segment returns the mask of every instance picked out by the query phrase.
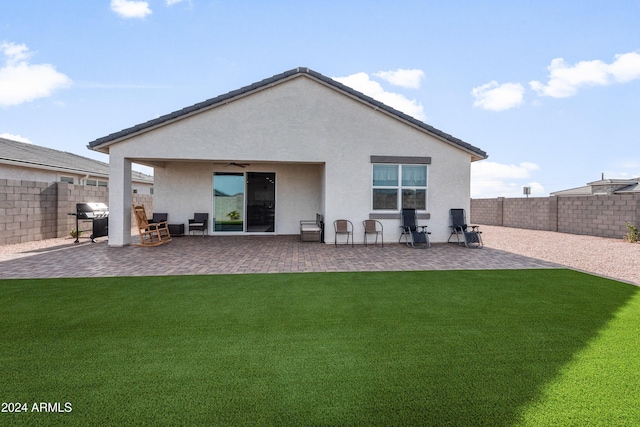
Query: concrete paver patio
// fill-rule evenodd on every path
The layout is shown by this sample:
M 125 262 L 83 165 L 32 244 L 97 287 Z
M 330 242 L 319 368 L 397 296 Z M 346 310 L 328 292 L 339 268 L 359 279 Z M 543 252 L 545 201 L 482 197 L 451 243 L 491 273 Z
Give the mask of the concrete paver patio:
M 108 247 L 106 239 L 100 239 L 96 244 L 85 241 L 75 245 L 69 239 L 61 245 L 0 258 L 0 279 L 13 278 L 41 278 L 174 275 L 303 272 L 433 270 L 561 268 L 558 264 L 486 247 L 480 250 L 467 249 L 454 244 L 435 244 L 429 249 L 416 249 L 394 242 L 373 246 L 330 245 L 300 242 L 298 236 L 221 236 L 195 237 L 176 237 L 170 243 L 156 247 L 144 247 L 130 246 L 115 248 Z

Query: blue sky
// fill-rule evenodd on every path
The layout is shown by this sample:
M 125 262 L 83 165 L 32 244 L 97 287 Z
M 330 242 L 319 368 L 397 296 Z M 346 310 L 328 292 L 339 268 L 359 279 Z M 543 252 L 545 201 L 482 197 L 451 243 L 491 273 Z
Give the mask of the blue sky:
M 158 0 L 136 1 L 117 0 L 21 0 L 0 5 L 0 135 L 107 161 L 106 156 L 85 149 L 89 141 L 302 65 L 336 79 L 486 151 L 490 158 L 472 165 L 472 197 L 522 197 L 522 186 L 531 186 L 533 197 L 579 186 L 601 178 L 640 178 L 640 0 L 490 1 L 346 1 L 302 2 L 296 1 Z

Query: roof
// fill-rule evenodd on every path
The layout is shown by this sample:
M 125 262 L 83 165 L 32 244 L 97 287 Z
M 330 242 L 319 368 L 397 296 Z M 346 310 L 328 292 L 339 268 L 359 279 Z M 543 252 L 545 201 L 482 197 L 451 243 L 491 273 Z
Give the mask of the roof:
M 590 186 L 583 186 L 579 187 L 565 190 L 561 190 L 554 192 L 549 193 L 553 196 L 592 196 L 592 190 Z
M 585 186 L 571 189 L 552 192 L 551 195 L 558 196 L 584 196 L 608 194 L 640 193 L 640 176 L 639 178 L 627 179 L 602 179 L 598 181 L 590 182 Z
M 446 142 L 471 153 L 474 160 L 486 159 L 488 156 L 486 152 L 466 142 L 452 136 L 370 97 L 347 86 L 308 68 L 299 67 L 216 97 L 170 113 L 157 118 L 97 139 L 89 143 L 87 147 L 93 150 L 107 152 L 106 147 L 125 138 L 151 129 L 215 106 L 222 103 L 228 102 L 232 99 L 260 90 L 267 88 L 275 84 L 300 76 L 304 76 L 312 78 L 368 104 L 418 128 Z
M 6 164 L 24 167 L 58 171 L 76 174 L 91 175 L 91 176 L 108 178 L 109 174 L 109 164 L 96 160 L 71 153 L 40 146 L 28 143 L 20 142 L 3 138 L 0 138 L 0 164 Z M 153 177 L 136 171 L 132 171 L 132 179 L 137 182 L 153 183 Z

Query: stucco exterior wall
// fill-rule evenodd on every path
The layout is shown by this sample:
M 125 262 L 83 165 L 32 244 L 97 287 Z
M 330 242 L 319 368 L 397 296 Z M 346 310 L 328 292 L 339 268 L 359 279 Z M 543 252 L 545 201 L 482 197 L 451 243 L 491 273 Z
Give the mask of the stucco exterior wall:
M 299 230 L 299 221 L 303 219 L 314 219 L 316 212 L 321 212 L 323 164 L 251 164 L 245 168 L 227 167 L 223 164 L 195 162 L 172 162 L 164 168 L 155 170 L 156 191 L 154 197 L 155 212 L 169 212 L 169 223 L 182 223 L 186 225 L 195 212 L 209 212 L 209 232 L 213 233 L 213 176 L 215 172 L 234 173 L 257 172 L 272 172 L 276 174 L 276 234 L 297 234 Z
M 355 242 L 363 242 L 362 221 L 372 213 L 372 171 L 371 156 L 414 156 L 431 157 L 432 161 L 428 168 L 428 212 L 431 218 L 423 222 L 429 225 L 433 242 L 446 241 L 449 236 L 449 208 L 463 208 L 469 210 L 470 154 L 349 96 L 305 77 L 298 77 L 209 110 L 127 139 L 111 146 L 110 158 L 146 159 L 156 156 L 162 163 L 154 172 L 156 209 L 170 213 L 171 218 L 182 221 L 197 211 L 212 212 L 211 174 L 230 161 L 251 163 L 251 167 L 241 171 L 268 171 L 277 173 L 277 234 L 298 233 L 299 220 L 313 218 L 317 210 L 324 215 L 327 227 L 325 237 L 328 244 L 333 242 L 333 220 L 341 218 L 350 219 L 355 225 Z M 400 235 L 399 218 L 383 220 L 386 240 L 397 239 Z
M 59 181 L 61 176 L 67 176 L 76 178 L 76 175 L 72 174 L 61 174 L 53 171 L 42 169 L 28 168 L 4 164 L 0 164 L 0 179 L 21 180 L 27 181 L 48 182 L 52 182 Z

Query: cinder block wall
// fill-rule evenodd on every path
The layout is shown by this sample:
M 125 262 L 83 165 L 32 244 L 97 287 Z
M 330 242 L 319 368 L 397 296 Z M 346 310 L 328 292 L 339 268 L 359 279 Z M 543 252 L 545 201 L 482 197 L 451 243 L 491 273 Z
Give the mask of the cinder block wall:
M 0 245 L 41 240 L 50 238 L 63 237 L 69 236 L 72 229 L 76 226 L 75 217 L 68 213 L 75 213 L 76 203 L 87 202 L 100 202 L 108 205 L 108 189 L 104 187 L 83 186 L 57 182 L 43 182 L 0 179 Z M 146 210 L 150 216 L 153 212 L 153 196 L 148 194 L 133 194 L 133 203 L 145 205 Z M 80 229 L 91 229 L 91 223 L 80 224 Z M 136 224 L 133 216 L 131 224 Z
M 505 197 L 503 208 L 503 226 L 517 228 L 521 228 L 539 230 L 550 230 L 548 217 L 549 207 L 549 198 L 516 198 L 506 199 Z
M 623 237 L 627 232 L 626 223 L 629 222 L 640 227 L 640 195 L 623 194 L 619 195 L 577 197 L 563 197 L 558 199 L 558 231 L 575 234 L 586 234 L 605 237 Z
M 616 195 L 582 196 L 560 197 L 551 196 L 547 198 L 523 198 L 471 199 L 470 222 L 477 224 L 493 225 L 541 230 L 556 231 L 573 234 L 591 235 L 600 237 L 621 238 L 627 233 L 626 222 L 640 226 L 640 194 L 620 194 Z
M 505 198 L 500 198 L 496 199 L 472 199 L 471 202 L 470 223 L 479 224 L 499 226 L 503 226 L 502 211 L 502 203 Z
M 56 219 L 57 215 L 57 187 L 55 183 L 0 179 L 0 244 L 17 243 L 56 237 L 57 233 Z

